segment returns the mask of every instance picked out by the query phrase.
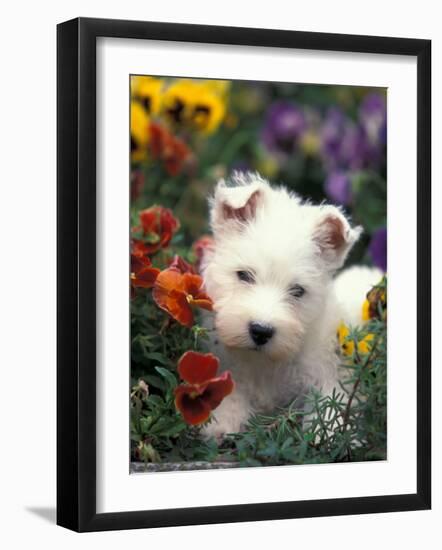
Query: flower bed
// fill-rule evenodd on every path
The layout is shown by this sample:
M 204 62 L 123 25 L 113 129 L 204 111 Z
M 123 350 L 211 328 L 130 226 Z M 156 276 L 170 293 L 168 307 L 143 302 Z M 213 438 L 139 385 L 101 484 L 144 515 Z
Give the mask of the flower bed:
M 288 403 L 286 408 L 252 418 L 244 432 L 229 435 L 221 442 L 200 438 L 200 425 L 211 421 L 211 413 L 232 390 L 234 383 L 229 372 L 219 375 L 217 358 L 207 353 L 208 329 L 201 326 L 201 312 L 212 308 L 211 298 L 204 292 L 199 268 L 204 251 L 214 246 L 208 230 L 207 200 L 217 179 L 236 169 L 256 170 L 275 181 L 281 181 L 305 197 L 315 201 L 328 200 L 342 205 L 366 230 L 348 262 L 373 264 L 386 271 L 386 151 L 386 112 L 384 91 L 347 87 L 255 83 L 133 77 L 131 85 L 131 395 L 131 452 L 133 461 L 158 465 L 147 469 L 201 468 L 206 463 L 254 466 L 385 459 L 386 446 L 386 278 L 370 293 L 364 306 L 366 323 L 361 327 L 337 327 L 337 345 L 341 347 L 347 382 L 329 399 L 313 392 L 302 402 Z M 306 410 L 316 412 L 305 420 Z

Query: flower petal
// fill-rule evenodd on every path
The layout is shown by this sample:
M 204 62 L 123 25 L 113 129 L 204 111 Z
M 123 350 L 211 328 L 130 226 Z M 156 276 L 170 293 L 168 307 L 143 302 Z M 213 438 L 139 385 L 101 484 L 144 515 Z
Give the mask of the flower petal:
M 133 287 L 151 288 L 153 287 L 158 275 L 160 272 L 160 270 L 156 268 L 148 267 L 138 271 L 135 275 L 131 280 Z
M 180 291 L 171 291 L 168 303 L 169 303 L 169 313 L 179 322 L 183 325 L 190 328 L 194 325 L 194 320 L 193 313 L 186 296 L 187 295 Z
M 169 293 L 173 290 L 177 290 L 184 291 L 183 287 L 182 276 L 180 272 L 174 269 L 165 269 L 159 274 L 156 282 L 156 286 L 158 290 L 164 293 Z
M 193 326 L 193 316 L 192 311 L 183 288 L 182 274 L 177 269 L 167 269 L 158 274 L 153 291 L 153 297 L 158 306 L 169 313 L 173 318 L 182 324 L 189 327 Z
M 203 282 L 202 278 L 198 275 L 188 272 L 182 273 L 178 263 L 176 263 L 159 274 L 154 286 L 153 297 L 158 306 L 166 311 L 182 324 L 189 327 L 193 325 L 194 320 L 191 305 L 193 305 L 210 310 L 212 309 L 212 301 L 201 289 Z
M 203 296 L 205 297 L 201 297 L 197 299 L 190 299 L 189 302 L 192 305 L 211 311 L 213 310 L 213 303 L 211 299 L 206 295 Z
M 182 355 L 178 363 L 178 373 L 182 379 L 191 384 L 201 384 L 215 377 L 219 366 L 219 361 L 217 357 L 210 353 L 204 354 L 192 351 L 188 351 Z
M 369 333 L 359 342 L 357 347 L 360 354 L 367 354 L 371 350 L 372 342 L 374 338 L 374 334 L 370 333 Z
M 225 397 L 232 393 L 234 389 L 234 383 L 230 371 L 224 371 L 222 375 L 209 381 L 203 394 L 202 399 L 209 405 L 211 409 L 217 408 Z
M 156 205 L 143 210 L 139 213 L 139 217 L 144 237 L 148 239 L 148 242 L 145 242 L 144 245 L 148 253 L 153 253 L 168 245 L 173 235 L 179 227 L 179 222 L 173 215 L 171 209 Z M 132 231 L 139 231 L 140 227 L 134 227 Z
M 182 274 L 182 286 L 186 293 L 192 296 L 196 297 L 201 291 L 203 284 L 203 280 L 201 276 L 197 274 L 187 272 Z
M 191 328 L 194 320 L 192 311 L 185 294 L 181 291 L 173 290 L 168 291 L 162 288 L 157 285 L 158 277 L 153 290 L 153 297 L 158 306 L 172 316 L 176 320 L 183 325 Z
M 188 272 L 193 273 L 195 272 L 193 266 L 191 265 L 178 255 L 175 255 L 169 265 L 169 269 L 173 269 L 178 271 L 183 274 L 184 273 Z
M 210 405 L 202 399 L 197 386 L 187 385 L 180 385 L 175 390 L 175 405 L 177 409 L 182 415 L 186 423 L 193 425 L 201 424 L 202 423 L 209 419 L 211 411 Z
M 152 207 L 144 210 L 139 213 L 139 218 L 144 231 L 146 233 L 154 232 L 159 225 L 160 217 L 160 210 L 156 207 Z
M 138 249 L 136 253 L 134 252 L 131 253 L 131 272 L 135 272 L 136 273 L 141 270 L 152 265 L 150 259 L 146 256 L 141 253 L 139 249 Z
M 369 320 L 370 320 L 371 316 L 370 307 L 370 303 L 368 299 L 365 299 L 363 303 L 362 310 L 362 320 L 365 322 Z
M 182 279 L 182 286 L 185 291 L 189 297 L 189 303 L 196 306 L 209 310 L 212 310 L 212 301 L 208 295 L 202 290 L 203 284 L 203 280 L 201 276 L 196 274 L 190 273 L 184 273 Z
M 133 238 L 131 244 L 131 253 L 133 256 L 140 257 L 145 257 L 146 254 L 148 254 L 148 249 L 144 243 L 141 240 Z M 132 229 L 133 233 L 139 229 L 138 227 L 133 227 Z

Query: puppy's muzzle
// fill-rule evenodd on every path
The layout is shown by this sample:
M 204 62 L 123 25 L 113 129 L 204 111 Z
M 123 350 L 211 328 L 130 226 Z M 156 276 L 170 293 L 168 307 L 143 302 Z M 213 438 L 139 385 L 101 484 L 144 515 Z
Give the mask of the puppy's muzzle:
M 249 333 L 254 343 L 258 346 L 262 346 L 266 344 L 272 337 L 275 331 L 271 325 L 265 323 L 255 322 L 249 322 Z

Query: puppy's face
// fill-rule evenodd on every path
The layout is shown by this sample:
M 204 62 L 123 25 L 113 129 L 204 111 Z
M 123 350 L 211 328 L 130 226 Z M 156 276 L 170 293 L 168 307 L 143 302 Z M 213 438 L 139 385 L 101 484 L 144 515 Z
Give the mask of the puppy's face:
M 236 187 L 227 187 L 222 182 L 218 185 L 212 207 L 212 225 L 216 243 L 214 252 L 207 260 L 204 272 L 207 290 L 214 301 L 215 323 L 218 336 L 226 347 L 265 355 L 276 362 L 292 359 L 302 348 L 304 341 L 314 332 L 315 322 L 322 312 L 333 271 L 343 263 L 346 254 L 358 235 L 335 207 L 316 207 L 301 204 L 298 198 L 291 196 L 283 189 L 273 189 L 265 181 L 254 179 L 240 179 Z

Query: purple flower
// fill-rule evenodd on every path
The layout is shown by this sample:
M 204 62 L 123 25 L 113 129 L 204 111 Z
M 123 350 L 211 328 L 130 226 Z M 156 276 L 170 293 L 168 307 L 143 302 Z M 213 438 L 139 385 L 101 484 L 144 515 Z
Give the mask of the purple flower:
M 324 164 L 327 171 L 342 170 L 358 170 L 366 168 L 378 168 L 385 154 L 386 130 L 386 113 L 385 102 L 382 96 L 378 94 L 369 94 L 360 105 L 358 123 L 348 117 L 337 107 L 330 108 L 326 114 L 321 129 L 321 151 Z
M 267 149 L 272 152 L 281 153 L 288 155 L 293 153 L 296 149 L 300 137 L 306 129 L 306 120 L 303 112 L 296 104 L 285 101 L 279 101 L 272 104 L 267 113 L 265 123 L 262 132 L 262 139 Z
M 366 95 L 361 103 L 360 109 L 359 110 L 361 118 L 365 116 L 371 116 L 379 114 L 384 118 L 386 111 L 386 104 L 385 100 L 384 95 L 377 92 L 373 92 Z
M 327 170 L 335 170 L 339 169 L 344 170 L 359 169 L 364 166 L 365 154 L 366 149 L 363 131 L 338 108 L 332 107 L 327 112 L 321 128 L 321 150 L 323 159 Z
M 387 268 L 387 231 L 386 226 L 375 231 L 372 236 L 369 246 L 368 251 L 374 265 L 381 269 L 382 271 L 386 272 Z
M 342 138 L 340 152 L 340 162 L 342 166 L 347 167 L 352 170 L 362 169 L 366 165 L 367 153 L 366 141 L 362 129 L 351 121 L 349 121 L 346 126 Z
M 337 163 L 339 156 L 341 140 L 341 135 L 342 137 L 345 122 L 345 118 L 341 110 L 334 108 L 330 108 L 327 113 L 321 128 L 321 149 L 326 161 Z
M 325 192 L 328 197 L 334 202 L 338 204 L 344 205 L 348 205 L 351 201 L 351 183 L 349 178 L 347 174 L 343 172 L 331 172 L 328 176 L 325 182 L 324 187 Z
M 378 93 L 371 93 L 364 98 L 359 109 L 359 120 L 368 140 L 371 145 L 384 145 L 386 141 L 386 104 L 384 96 Z

